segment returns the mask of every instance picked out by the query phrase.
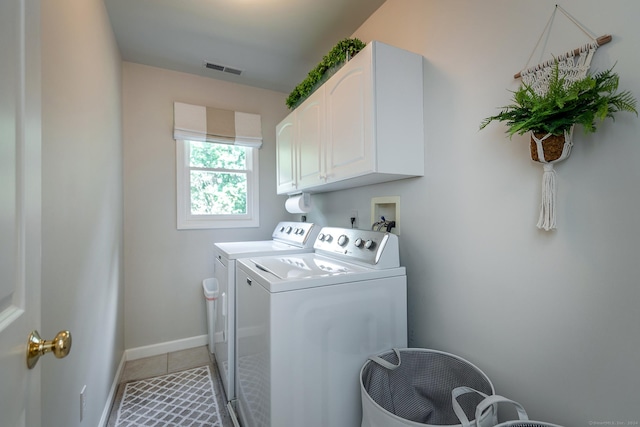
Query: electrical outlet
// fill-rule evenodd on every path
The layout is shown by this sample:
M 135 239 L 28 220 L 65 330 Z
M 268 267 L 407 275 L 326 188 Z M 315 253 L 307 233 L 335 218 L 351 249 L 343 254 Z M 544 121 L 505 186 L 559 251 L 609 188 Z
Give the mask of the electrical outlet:
M 351 210 L 349 213 L 349 223 L 351 226 L 351 228 L 357 228 L 358 224 L 358 211 L 356 210 Z
M 80 421 L 84 420 L 83 419 L 86 408 L 86 385 L 84 385 L 80 393 Z

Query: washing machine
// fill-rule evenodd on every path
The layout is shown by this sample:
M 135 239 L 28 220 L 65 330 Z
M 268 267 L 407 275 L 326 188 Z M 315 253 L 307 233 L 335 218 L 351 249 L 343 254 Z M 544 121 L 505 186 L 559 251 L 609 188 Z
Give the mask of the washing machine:
M 237 411 L 243 427 L 359 427 L 361 422 L 359 372 L 368 357 L 395 347 L 407 347 L 407 297 L 405 268 L 399 265 L 398 236 L 389 233 L 374 231 L 324 227 L 317 236 L 313 253 L 288 254 L 243 258 L 237 262 L 236 282 L 237 296 Z
M 313 245 L 320 228 L 312 223 L 300 222 L 284 222 L 278 223 L 273 232 L 271 240 L 236 242 L 222 242 L 214 244 L 215 274 L 219 287 L 219 307 L 216 314 L 216 336 L 214 348 L 209 350 L 215 354 L 215 358 L 222 380 L 224 390 L 230 412 L 234 414 L 234 402 L 236 398 L 235 383 L 235 342 L 236 302 L 235 281 L 236 263 L 238 259 L 244 257 L 313 252 Z

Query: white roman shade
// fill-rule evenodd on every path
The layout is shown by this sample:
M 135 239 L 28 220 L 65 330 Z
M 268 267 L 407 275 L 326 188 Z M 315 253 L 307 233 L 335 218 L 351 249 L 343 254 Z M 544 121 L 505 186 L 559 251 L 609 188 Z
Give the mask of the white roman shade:
M 255 148 L 260 148 L 262 144 L 261 119 L 260 115 L 189 104 L 178 102 L 174 102 L 174 140 L 188 140 L 229 144 L 237 145 Z

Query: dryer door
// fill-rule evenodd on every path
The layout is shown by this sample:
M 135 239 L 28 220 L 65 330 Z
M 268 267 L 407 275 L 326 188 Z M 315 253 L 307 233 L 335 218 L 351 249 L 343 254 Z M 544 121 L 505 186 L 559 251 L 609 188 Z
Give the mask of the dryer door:
M 221 377 L 227 399 L 228 402 L 235 398 L 234 381 L 234 323 L 233 296 L 230 291 L 233 291 L 233 286 L 229 287 L 229 283 L 235 279 L 233 269 L 229 269 L 229 261 L 225 258 L 218 254 L 215 261 L 215 277 L 217 280 L 220 288 L 219 293 L 219 302 L 216 321 L 216 341 L 214 347 L 215 357 Z

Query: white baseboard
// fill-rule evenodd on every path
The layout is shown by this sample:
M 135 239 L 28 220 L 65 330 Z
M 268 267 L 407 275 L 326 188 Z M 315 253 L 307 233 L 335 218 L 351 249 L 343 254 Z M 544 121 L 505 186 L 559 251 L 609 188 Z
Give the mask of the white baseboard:
M 135 360 L 139 359 L 187 349 L 207 345 L 208 339 L 207 334 L 168 342 L 167 342 L 146 346 L 129 349 L 125 350 L 126 361 Z
M 114 378 L 111 388 L 107 397 L 106 404 L 101 417 L 100 421 L 98 425 L 101 427 L 106 427 L 109 420 L 112 405 L 115 399 L 120 378 L 126 361 L 124 351 Z

